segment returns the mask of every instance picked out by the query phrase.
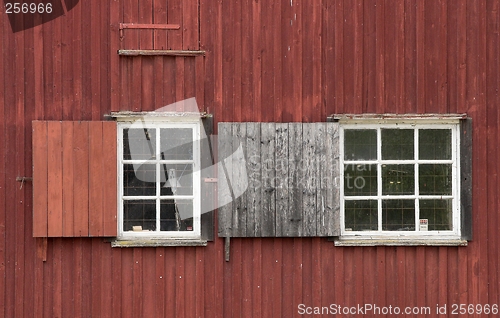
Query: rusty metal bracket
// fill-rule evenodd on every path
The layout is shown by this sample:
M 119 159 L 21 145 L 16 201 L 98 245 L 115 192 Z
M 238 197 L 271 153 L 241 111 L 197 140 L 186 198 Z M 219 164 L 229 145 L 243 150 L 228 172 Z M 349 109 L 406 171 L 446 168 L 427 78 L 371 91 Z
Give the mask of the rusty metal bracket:
M 31 177 L 16 177 L 16 181 L 21 183 L 20 189 L 22 189 L 23 186 L 25 182 L 29 181 L 33 181 L 33 178 Z

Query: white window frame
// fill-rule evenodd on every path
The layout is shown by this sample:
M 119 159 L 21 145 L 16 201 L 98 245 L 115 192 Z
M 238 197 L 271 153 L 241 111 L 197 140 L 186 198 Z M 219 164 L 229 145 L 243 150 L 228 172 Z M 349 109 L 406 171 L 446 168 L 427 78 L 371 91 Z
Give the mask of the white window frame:
M 460 240 L 461 234 L 460 187 L 460 125 L 458 119 L 412 119 L 365 119 L 345 120 L 340 122 L 339 138 L 340 142 L 340 223 L 341 233 L 340 238 L 344 241 L 355 240 L 426 240 L 453 241 Z M 382 199 L 415 199 L 415 225 L 419 224 L 419 199 L 448 198 L 452 199 L 452 231 L 420 231 L 417 225 L 414 231 L 382 231 Z M 418 159 L 418 133 L 414 134 L 414 160 L 381 160 L 381 132 L 383 128 L 417 129 L 451 129 L 452 135 L 452 160 L 423 160 Z M 452 191 L 450 196 L 434 195 L 419 195 L 418 190 L 418 165 L 427 163 L 452 163 Z M 344 166 L 348 164 L 377 164 L 377 196 L 344 196 Z M 347 161 L 344 157 L 344 133 L 346 129 L 377 129 L 377 159 L 364 161 Z M 381 168 L 382 164 L 415 164 L 415 195 L 382 195 L 382 173 Z M 345 229 L 345 200 L 377 200 L 378 212 L 378 230 L 354 231 Z
M 118 167 L 118 240 L 153 239 L 176 239 L 201 240 L 201 175 L 200 171 L 201 163 L 200 147 L 201 131 L 201 120 L 199 117 L 195 118 L 185 117 L 145 117 L 139 119 L 135 118 L 134 120 L 123 118 L 118 119 L 118 145 L 117 149 Z M 139 121 L 142 128 L 153 128 L 157 130 L 156 147 L 155 151 L 159 154 L 160 148 L 160 138 L 159 130 L 162 128 L 193 128 L 193 160 L 165 160 L 157 159 L 149 162 L 156 164 L 156 179 L 158 183 L 160 179 L 160 170 L 159 165 L 167 163 L 174 164 L 188 163 L 193 165 L 193 191 L 192 195 L 182 195 L 160 196 L 160 187 L 156 186 L 156 196 L 129 196 L 125 198 L 129 200 L 136 199 L 151 199 L 156 201 L 156 209 L 157 213 L 156 218 L 157 230 L 140 232 L 130 231 L 123 231 L 123 225 L 124 217 L 123 212 L 124 190 L 123 169 L 125 163 L 144 163 L 148 160 L 123 160 L 123 130 L 132 126 L 136 127 Z M 193 199 L 193 231 L 160 231 L 159 223 L 160 199 Z

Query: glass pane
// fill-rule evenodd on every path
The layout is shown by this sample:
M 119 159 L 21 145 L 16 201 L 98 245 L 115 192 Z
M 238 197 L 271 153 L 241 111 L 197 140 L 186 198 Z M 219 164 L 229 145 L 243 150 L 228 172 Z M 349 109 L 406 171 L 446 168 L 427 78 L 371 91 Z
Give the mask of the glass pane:
M 373 160 L 377 159 L 377 135 L 376 130 L 368 130 L 346 129 L 344 132 L 344 160 Z
M 415 193 L 415 184 L 414 169 L 414 165 L 410 164 L 406 165 L 382 165 L 382 195 L 411 195 Z
M 160 207 L 161 205 L 160 221 L 160 225 L 161 231 L 193 231 L 193 207 L 192 200 L 177 200 L 161 200 Z
M 161 173 L 161 195 L 193 195 L 193 164 L 160 164 Z
M 161 144 L 162 160 L 193 160 L 193 130 L 190 128 L 164 128 L 160 130 L 161 140 Z
M 451 129 L 428 129 L 426 130 L 419 130 L 419 159 L 436 160 L 447 160 L 451 159 Z
M 345 200 L 345 231 L 351 231 L 378 230 L 378 209 L 376 200 Z
M 125 164 L 123 168 L 123 178 L 124 196 L 156 196 L 156 165 L 152 164 L 145 164 L 141 165 L 137 164 Z
M 382 147 L 382 160 L 414 160 L 414 129 L 381 129 Z
M 156 139 L 156 129 L 138 129 L 135 128 L 131 129 L 123 129 L 123 160 L 146 160 L 155 159 Z
M 377 195 L 377 164 L 349 164 L 344 166 L 344 195 L 351 196 L 373 196 Z
M 419 191 L 421 195 L 451 195 L 452 191 L 452 168 L 451 164 L 420 164 L 419 167 Z
M 415 200 L 382 200 L 382 230 L 387 231 L 415 231 Z
M 419 201 L 420 209 L 420 219 L 428 219 L 428 231 L 448 230 L 452 230 L 452 199 L 441 199 L 429 200 L 425 199 Z
M 124 200 L 123 203 L 123 210 L 124 220 L 123 227 L 124 231 L 156 231 L 156 202 L 153 200 Z

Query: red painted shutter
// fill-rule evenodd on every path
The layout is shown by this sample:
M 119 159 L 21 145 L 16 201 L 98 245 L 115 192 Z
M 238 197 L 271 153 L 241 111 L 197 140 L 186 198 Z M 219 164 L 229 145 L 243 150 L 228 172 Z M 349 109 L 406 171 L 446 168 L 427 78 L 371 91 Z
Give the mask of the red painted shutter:
M 33 121 L 33 185 L 34 189 L 33 226 L 33 237 L 112 237 L 117 235 L 117 143 L 116 122 Z

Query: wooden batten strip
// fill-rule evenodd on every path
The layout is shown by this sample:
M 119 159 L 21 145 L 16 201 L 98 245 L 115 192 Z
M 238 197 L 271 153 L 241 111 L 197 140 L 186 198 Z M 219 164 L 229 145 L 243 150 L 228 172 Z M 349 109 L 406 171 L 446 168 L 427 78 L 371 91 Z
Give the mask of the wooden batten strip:
M 134 23 L 120 23 L 120 30 L 127 29 L 157 29 L 172 30 L 176 30 L 180 29 L 180 25 L 178 24 L 154 24 Z
M 201 50 L 135 50 L 131 49 L 129 50 L 118 50 L 118 55 L 123 56 L 179 56 L 188 57 L 201 56 L 205 55 L 205 51 Z

